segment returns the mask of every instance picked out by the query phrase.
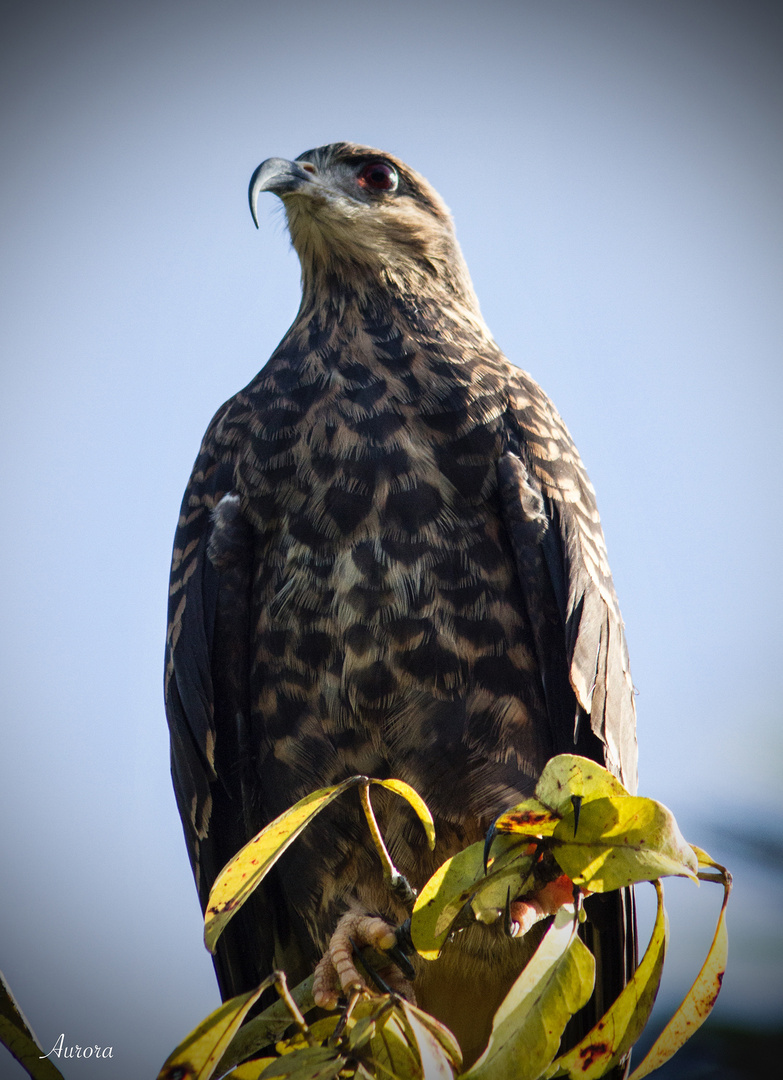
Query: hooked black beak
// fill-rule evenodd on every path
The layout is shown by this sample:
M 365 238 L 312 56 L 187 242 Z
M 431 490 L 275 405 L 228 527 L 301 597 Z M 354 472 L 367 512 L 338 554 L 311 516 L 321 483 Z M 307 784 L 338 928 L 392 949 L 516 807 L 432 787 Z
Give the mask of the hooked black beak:
M 249 188 L 249 203 L 254 222 L 258 229 L 257 204 L 259 194 L 265 191 L 269 191 L 281 196 L 296 191 L 304 184 L 312 181 L 312 174 L 296 162 L 278 158 L 270 158 L 260 164 L 251 177 Z

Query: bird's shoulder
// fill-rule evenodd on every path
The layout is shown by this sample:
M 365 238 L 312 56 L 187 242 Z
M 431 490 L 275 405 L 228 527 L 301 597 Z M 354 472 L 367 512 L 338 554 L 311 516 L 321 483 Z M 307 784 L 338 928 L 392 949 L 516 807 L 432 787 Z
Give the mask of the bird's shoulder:
M 174 670 L 174 656 L 181 632 L 189 582 L 197 572 L 204 554 L 210 516 L 220 501 L 232 488 L 233 469 L 230 455 L 225 452 L 219 436 L 220 427 L 233 402 L 233 397 L 223 404 L 214 415 L 203 438 L 182 499 L 175 533 L 170 570 L 166 651 L 165 688 L 167 699 Z
M 620 618 L 618 605 L 610 570 L 606 545 L 597 504 L 596 493 L 575 443 L 564 421 L 548 396 L 533 378 L 525 371 L 516 368 L 509 381 L 510 423 L 520 440 L 527 469 L 535 478 L 550 509 L 550 515 L 558 518 L 566 541 L 573 547 L 573 561 L 584 568 L 615 618 Z

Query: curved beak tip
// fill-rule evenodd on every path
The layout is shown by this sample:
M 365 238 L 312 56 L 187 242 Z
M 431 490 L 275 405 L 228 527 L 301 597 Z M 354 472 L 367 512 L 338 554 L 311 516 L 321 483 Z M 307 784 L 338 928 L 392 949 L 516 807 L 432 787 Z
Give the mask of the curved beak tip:
M 259 166 L 254 172 L 251 178 L 248 193 L 248 197 L 251 214 L 256 228 L 258 229 L 259 225 L 257 208 L 259 195 L 262 189 L 260 182 L 261 179 L 260 174 L 263 166 Z
M 311 181 L 311 174 L 305 171 L 298 163 L 278 158 L 270 158 L 263 162 L 254 172 L 251 178 L 248 192 L 251 213 L 255 224 L 258 229 L 257 203 L 260 193 L 266 190 L 280 196 L 297 191 L 302 185 Z

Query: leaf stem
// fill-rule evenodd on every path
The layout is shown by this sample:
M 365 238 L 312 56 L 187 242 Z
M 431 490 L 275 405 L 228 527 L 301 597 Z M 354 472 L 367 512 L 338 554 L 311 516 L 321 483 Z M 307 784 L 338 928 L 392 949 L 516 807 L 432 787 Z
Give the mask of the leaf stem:
M 409 908 L 415 902 L 415 895 L 406 878 L 396 868 L 387 849 L 373 810 L 369 794 L 371 781 L 367 780 L 360 786 L 360 796 L 362 805 L 374 845 L 382 862 L 384 882 Z
M 291 1014 L 296 1025 L 310 1046 L 318 1045 L 318 1041 L 312 1034 L 307 1024 L 303 1015 L 299 1009 L 289 990 L 286 977 L 283 971 L 275 971 L 275 988 Z

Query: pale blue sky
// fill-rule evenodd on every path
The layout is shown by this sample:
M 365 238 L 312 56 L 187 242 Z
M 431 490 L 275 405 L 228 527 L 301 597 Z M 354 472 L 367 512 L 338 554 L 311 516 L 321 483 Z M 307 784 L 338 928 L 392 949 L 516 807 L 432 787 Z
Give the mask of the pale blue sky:
M 729 821 L 781 835 L 781 414 L 783 317 L 781 15 L 775 3 L 593 0 L 365 3 L 164 2 L 45 4 L 5 4 L 0 83 L 2 102 L 3 367 L 0 436 L 7 515 L 2 537 L 1 963 L 42 1041 L 114 1044 L 100 1077 L 130 1080 L 154 1074 L 168 1051 L 218 1001 L 210 962 L 200 946 L 200 917 L 170 784 L 161 677 L 168 562 L 178 506 L 201 436 L 214 410 L 260 369 L 297 310 L 298 269 L 272 196 L 262 202 L 258 233 L 247 210 L 246 183 L 258 162 L 343 138 L 394 151 L 429 178 L 450 205 L 487 321 L 510 359 L 535 374 L 568 422 L 595 484 L 628 635 L 638 699 L 642 791 L 670 805 L 689 838 L 730 861 L 738 879 L 722 1016 L 782 1017 L 783 940 L 776 918 L 780 877 L 746 863 L 722 827 Z M 670 889 L 674 939 L 669 996 L 698 964 L 692 928 L 717 914 L 717 890 Z M 69 1061 L 67 1080 L 98 1073 Z M 21 1075 L 0 1055 L 0 1078 Z

